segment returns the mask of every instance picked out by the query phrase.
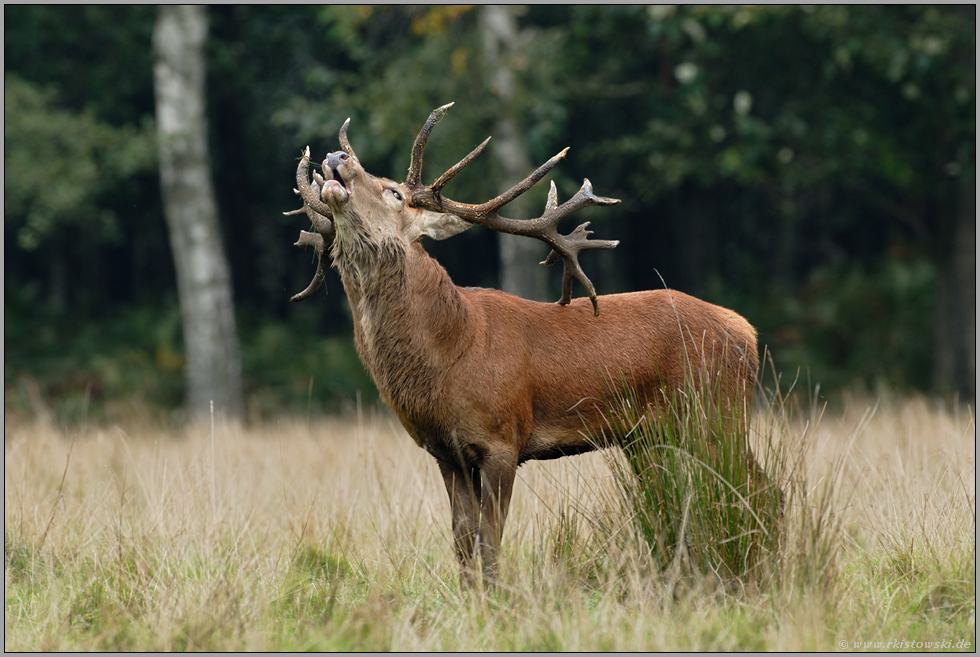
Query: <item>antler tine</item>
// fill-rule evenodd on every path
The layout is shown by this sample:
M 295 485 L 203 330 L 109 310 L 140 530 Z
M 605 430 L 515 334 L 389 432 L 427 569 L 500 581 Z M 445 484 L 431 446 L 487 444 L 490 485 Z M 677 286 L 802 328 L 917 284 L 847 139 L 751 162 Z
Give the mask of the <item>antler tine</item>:
M 433 192 L 438 194 L 445 185 L 460 171 L 471 163 L 484 149 L 492 137 L 489 137 L 473 150 L 468 155 L 438 178 L 430 187 Z
M 297 188 L 293 191 L 303 199 L 303 208 L 283 214 L 289 216 L 305 213 L 309 217 L 315 232 L 301 231 L 300 236 L 295 246 L 313 246 L 318 256 L 317 270 L 313 279 L 306 289 L 290 298 L 290 302 L 298 302 L 310 297 L 319 289 L 326 275 L 327 262 L 324 257 L 326 248 L 334 233 L 331 210 L 320 199 L 320 191 L 325 180 L 315 172 L 313 172 L 314 183 L 308 182 L 309 166 L 309 150 L 307 146 L 297 169 Z M 342 144 L 347 140 L 342 139 Z
M 440 191 L 457 173 L 473 161 L 484 149 L 490 138 L 484 141 L 459 162 L 441 176 L 430 186 L 421 185 L 421 172 L 423 151 L 433 127 L 455 103 L 450 103 L 432 111 L 419 133 L 413 145 L 409 170 L 405 183 L 412 192 L 412 204 L 418 207 L 454 214 L 461 218 L 477 223 L 481 223 L 480 219 L 493 213 L 522 194 L 539 181 L 560 161 L 564 158 L 568 151 L 567 147 L 543 164 L 526 178 L 502 194 L 483 204 L 475 205 L 456 202 L 441 196 Z
M 430 209 L 454 214 L 461 218 L 471 222 L 489 226 L 484 220 L 494 215 L 496 211 L 522 194 L 539 181 L 562 160 L 570 149 L 567 147 L 539 167 L 527 177 L 500 195 L 482 204 L 469 204 L 457 202 L 438 194 L 439 189 L 435 185 L 418 191 L 423 193 L 416 195 L 413 189 L 413 203 Z M 442 181 L 450 172 L 454 175 L 471 161 L 484 148 L 486 141 L 436 182 Z
M 430 115 L 420 131 L 414 143 L 412 150 L 409 170 L 406 180 L 406 185 L 410 188 L 415 188 L 421 184 L 421 172 L 423 152 L 425 145 L 433 127 L 446 113 L 454 103 L 451 102 L 432 111 Z
M 565 306 L 571 301 L 572 282 L 573 278 L 578 280 L 586 290 L 592 303 L 595 316 L 599 315 L 597 299 L 594 287 L 590 280 L 585 274 L 578 261 L 578 254 L 584 249 L 611 249 L 618 246 L 618 240 L 599 240 L 591 241 L 587 239 L 593 232 L 586 229 L 590 222 L 584 222 L 568 235 L 559 235 L 559 240 L 562 244 L 564 253 L 552 249 L 546 260 L 541 262 L 542 265 L 549 266 L 562 259 L 565 265 L 563 270 L 562 287 L 562 295 L 558 303 Z
M 570 303 L 572 282 L 575 278 L 586 288 L 596 316 L 600 313 L 594 287 L 578 263 L 578 255 L 582 250 L 595 248 L 610 249 L 618 246 L 618 241 L 589 240 L 588 221 L 566 236 L 557 233 L 557 225 L 565 217 L 586 206 L 618 204 L 620 200 L 594 196 L 590 180 L 585 179 L 580 190 L 564 204 L 558 205 L 556 188 L 553 181 L 543 215 L 535 219 L 517 220 L 502 217 L 496 212 L 522 194 L 539 181 L 565 157 L 569 148 L 564 149 L 539 167 L 526 178 L 498 196 L 482 204 L 467 204 L 454 201 L 441 195 L 441 188 L 484 150 L 489 138 L 429 186 L 421 185 L 422 152 L 432 129 L 452 105 L 451 103 L 433 111 L 419 133 L 414 143 L 406 184 L 411 191 L 411 202 L 413 206 L 455 215 L 466 221 L 479 224 L 497 231 L 540 239 L 552 247 L 552 251 L 542 264 L 554 264 L 560 258 L 564 263 L 561 305 Z
M 342 148 L 347 154 L 356 159 L 356 155 L 353 150 L 348 140 L 346 135 L 351 119 L 347 118 L 340 130 L 338 136 L 339 142 Z
M 304 202 L 302 207 L 294 211 L 283 212 L 283 216 L 295 216 L 301 214 L 306 214 L 313 225 L 315 231 L 326 239 L 332 238 L 334 231 L 332 213 L 325 205 L 327 212 L 326 216 L 312 209 L 304 198 Z M 310 193 L 313 197 L 317 197 L 323 185 L 323 178 L 314 172 L 314 182 L 309 185 L 310 189 Z M 302 192 L 298 189 L 293 188 L 294 194 L 302 197 Z
M 562 296 L 558 303 L 566 306 L 571 300 L 572 278 L 577 279 L 585 289 L 593 306 L 595 316 L 600 315 L 594 286 L 581 268 L 577 258 L 580 252 L 587 249 L 612 249 L 619 245 L 619 240 L 588 240 L 593 231 L 586 230 L 590 222 L 586 222 L 580 225 L 570 234 L 562 235 L 557 232 L 557 224 L 565 217 L 584 207 L 594 205 L 612 205 L 620 203 L 618 199 L 598 197 L 593 194 L 590 181 L 585 179 L 580 190 L 564 204 L 557 206 L 557 195 L 553 180 L 545 212 L 540 219 L 530 221 L 541 223 L 538 231 L 526 233 L 552 245 L 552 251 L 542 264 L 547 266 L 555 263 L 560 257 L 564 264 L 562 284 Z
M 578 263 L 578 255 L 584 249 L 614 249 L 620 242 L 607 240 L 589 240 L 588 221 L 567 235 L 558 234 L 557 227 L 562 219 L 585 207 L 596 205 L 604 206 L 618 204 L 618 199 L 594 196 L 590 180 L 585 179 L 581 188 L 573 197 L 561 205 L 557 205 L 557 191 L 553 180 L 544 212 L 539 218 L 524 220 L 511 219 L 499 216 L 493 207 L 497 199 L 481 206 L 468 206 L 474 209 L 468 212 L 457 212 L 455 208 L 466 205 L 456 203 L 447 199 L 443 200 L 442 211 L 451 212 L 462 218 L 497 231 L 536 238 L 551 246 L 553 250 L 542 264 L 548 265 L 553 264 L 560 258 L 564 263 L 562 298 L 557 302 L 565 306 L 571 301 L 571 283 L 574 278 L 583 285 L 592 303 L 595 315 L 600 314 L 594 287 Z M 491 206 L 489 213 L 482 211 L 484 206 Z M 510 195 L 511 189 L 498 199 Z M 526 180 L 535 177 L 536 172 Z
M 309 181 L 309 166 L 310 154 L 309 147 L 307 146 L 300 160 L 296 173 L 296 182 L 299 194 L 307 206 L 308 206 L 315 212 L 326 217 L 332 217 L 332 213 L 328 206 L 322 202 L 318 192 L 314 192 L 311 188 Z
M 298 302 L 310 297 L 319 289 L 326 275 L 326 271 L 327 267 L 324 255 L 326 247 L 326 242 L 321 234 L 305 231 L 301 231 L 300 237 L 294 245 L 302 247 L 309 246 L 314 246 L 316 252 L 318 257 L 318 264 L 316 272 L 313 279 L 307 287 L 301 292 L 292 296 L 289 302 Z

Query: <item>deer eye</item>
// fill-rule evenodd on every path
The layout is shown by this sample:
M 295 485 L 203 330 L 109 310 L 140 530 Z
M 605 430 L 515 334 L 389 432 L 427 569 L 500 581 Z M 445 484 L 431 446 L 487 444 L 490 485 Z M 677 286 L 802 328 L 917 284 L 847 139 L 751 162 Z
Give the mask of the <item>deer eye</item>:
M 389 191 L 397 200 L 401 201 L 402 199 L 402 195 L 397 190 L 388 188 L 390 189 L 386 190 Z

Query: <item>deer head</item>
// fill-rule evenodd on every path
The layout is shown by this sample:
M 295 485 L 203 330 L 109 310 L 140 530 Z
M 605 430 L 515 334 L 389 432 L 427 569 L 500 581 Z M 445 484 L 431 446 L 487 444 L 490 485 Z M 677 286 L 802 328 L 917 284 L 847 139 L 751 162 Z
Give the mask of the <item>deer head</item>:
M 542 265 L 551 265 L 561 259 L 564 264 L 561 304 L 568 304 L 571 298 L 572 279 L 576 279 L 585 287 L 598 317 L 599 311 L 594 287 L 578 263 L 578 253 L 589 248 L 611 249 L 618 245 L 618 241 L 589 240 L 588 221 L 566 236 L 557 232 L 557 225 L 565 217 L 586 206 L 617 204 L 620 200 L 595 196 L 587 178 L 578 193 L 560 206 L 557 201 L 557 189 L 552 181 L 544 213 L 538 218 L 519 220 L 499 216 L 498 210 L 525 192 L 547 174 L 567 154 L 567 148 L 547 161 L 525 179 L 494 199 L 478 205 L 456 202 L 442 195 L 442 188 L 484 150 L 489 138 L 427 187 L 421 181 L 423 151 L 432 128 L 451 107 L 451 103 L 433 111 L 415 140 L 408 175 L 404 183 L 373 176 L 363 169 L 347 138 L 348 119 L 340 130 L 339 140 L 343 150 L 328 154 L 321 167 L 322 176 L 314 172 L 313 183 L 309 182 L 309 148 L 305 150 L 297 169 L 297 193 L 304 201 L 304 208 L 286 214 L 307 213 L 313 224 L 315 233 L 303 231 L 297 245 L 314 245 L 320 257 L 317 273 L 309 287 L 290 301 L 306 299 L 320 286 L 325 269 L 322 257 L 326 245 L 335 235 L 340 242 L 365 239 L 374 244 L 394 240 L 407 244 L 426 236 L 436 239 L 445 239 L 465 230 L 475 223 L 498 231 L 541 239 L 553 249 Z

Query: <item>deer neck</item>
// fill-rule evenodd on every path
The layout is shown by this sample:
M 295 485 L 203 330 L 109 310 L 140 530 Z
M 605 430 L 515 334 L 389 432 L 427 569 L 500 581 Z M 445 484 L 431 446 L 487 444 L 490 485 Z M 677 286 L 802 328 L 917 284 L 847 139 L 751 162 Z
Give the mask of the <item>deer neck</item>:
M 447 366 L 457 359 L 465 341 L 458 338 L 465 331 L 467 312 L 462 296 L 445 271 L 417 242 L 408 245 L 397 239 L 374 241 L 343 239 L 339 232 L 332 254 L 334 264 L 340 274 L 352 311 L 355 333 L 355 343 L 362 361 L 378 387 L 382 399 L 400 415 L 408 419 L 425 417 L 430 405 L 441 395 L 440 382 Z

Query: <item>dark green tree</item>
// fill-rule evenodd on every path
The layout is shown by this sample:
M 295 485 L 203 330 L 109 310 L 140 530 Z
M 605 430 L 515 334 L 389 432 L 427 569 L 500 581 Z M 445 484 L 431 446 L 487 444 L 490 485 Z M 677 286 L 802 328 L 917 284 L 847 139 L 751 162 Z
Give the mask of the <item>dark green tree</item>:
M 791 361 L 824 360 L 836 368 L 917 387 L 929 386 L 928 362 L 934 389 L 974 390 L 974 212 L 975 148 L 975 8 L 967 7 L 680 8 L 659 6 L 646 8 L 576 8 L 569 25 L 568 64 L 576 79 L 569 132 L 585 142 L 593 163 L 600 163 L 627 202 L 630 232 L 659 250 L 668 284 L 703 294 L 722 293 L 761 326 L 766 341 Z M 842 284 L 852 264 L 858 263 L 866 281 L 865 313 L 847 314 L 841 305 L 846 289 L 819 289 L 826 276 Z M 870 309 L 878 326 L 898 319 L 906 302 L 917 305 L 907 323 L 884 331 L 867 331 L 864 321 Z M 919 290 L 936 278 L 927 299 L 903 292 L 903 275 Z

